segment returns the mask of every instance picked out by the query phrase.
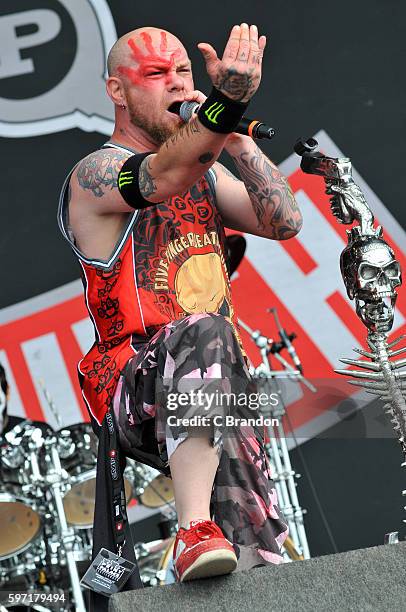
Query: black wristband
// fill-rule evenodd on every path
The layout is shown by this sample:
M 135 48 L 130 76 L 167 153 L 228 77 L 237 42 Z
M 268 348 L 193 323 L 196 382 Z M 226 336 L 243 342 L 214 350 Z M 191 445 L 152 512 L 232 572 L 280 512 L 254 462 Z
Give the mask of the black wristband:
M 145 158 L 152 154 L 152 152 L 146 152 L 148 153 L 136 154 L 128 158 L 123 165 L 118 175 L 117 182 L 118 188 L 121 195 L 127 204 L 135 209 L 139 209 L 154 205 L 154 203 L 147 201 L 141 194 L 139 186 L 139 169 L 141 164 Z
M 220 91 L 213 87 L 212 91 L 209 96 L 201 106 L 197 114 L 199 121 L 209 130 L 220 133 L 231 133 L 235 131 L 249 103 L 243 103 L 233 100 L 225 95 Z

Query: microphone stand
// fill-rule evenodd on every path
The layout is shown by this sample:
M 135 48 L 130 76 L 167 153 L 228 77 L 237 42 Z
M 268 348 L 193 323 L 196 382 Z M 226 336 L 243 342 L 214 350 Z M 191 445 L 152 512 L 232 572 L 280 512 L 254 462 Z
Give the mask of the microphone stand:
M 282 378 L 291 378 L 302 381 L 310 389 L 315 392 L 316 388 L 297 370 L 293 368 L 278 353 L 274 353 L 276 357 L 284 367 L 284 371 L 271 369 L 269 357 L 271 353 L 271 349 L 274 344 L 273 340 L 262 335 L 259 330 L 254 331 L 242 321 L 238 319 L 239 324 L 250 336 L 260 351 L 262 362 L 257 368 L 253 368 L 253 377 L 259 379 L 267 379 L 278 395 L 279 399 L 277 407 L 267 407 L 261 406 L 260 410 L 265 417 L 269 416 L 268 410 L 272 417 L 271 422 L 276 419 L 277 425 L 267 425 L 266 429 L 269 440 L 265 445 L 276 487 L 280 508 L 288 523 L 290 535 L 297 553 L 305 559 L 311 558 L 303 519 L 304 512 L 299 503 L 295 480 L 301 476 L 292 469 L 282 421 L 282 417 L 286 414 L 286 410 L 278 380 Z

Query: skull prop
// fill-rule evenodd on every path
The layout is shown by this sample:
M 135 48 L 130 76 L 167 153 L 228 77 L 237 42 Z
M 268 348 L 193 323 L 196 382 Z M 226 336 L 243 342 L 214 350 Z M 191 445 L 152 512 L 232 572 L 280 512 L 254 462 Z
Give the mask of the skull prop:
M 399 262 L 395 259 L 393 250 L 384 240 L 377 235 L 373 236 L 366 236 L 358 235 L 353 231 L 349 235 L 349 243 L 342 253 L 340 261 L 341 272 L 350 300 L 355 298 L 357 313 L 365 325 L 373 331 L 389 331 L 393 325 L 394 309 L 397 296 L 395 288 L 401 284 L 401 272 Z

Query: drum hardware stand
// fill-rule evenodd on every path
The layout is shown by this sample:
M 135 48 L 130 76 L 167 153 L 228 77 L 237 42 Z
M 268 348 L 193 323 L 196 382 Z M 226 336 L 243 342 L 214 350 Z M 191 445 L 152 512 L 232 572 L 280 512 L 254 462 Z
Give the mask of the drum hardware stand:
M 48 437 L 45 441 L 45 447 L 50 453 L 51 464 L 53 467 L 47 479 L 52 489 L 61 529 L 61 538 L 65 552 L 75 605 L 76 612 L 86 612 L 83 594 L 80 585 L 80 580 L 74 556 L 73 548 L 76 540 L 76 537 L 73 528 L 69 527 L 67 523 L 66 516 L 63 504 L 63 495 L 66 491 L 66 487 L 64 481 L 68 476 L 62 468 L 58 452 L 56 447 L 57 437 Z
M 279 378 L 292 378 L 300 381 L 315 393 L 317 389 L 303 377 L 302 373 L 288 364 L 285 359 L 280 356 L 278 352 L 272 352 L 272 348 L 275 344 L 273 340 L 262 335 L 259 330 L 254 331 L 239 319 L 239 323 L 249 334 L 261 353 L 262 363 L 253 372 L 254 378 L 267 379 L 275 388 L 279 398 L 278 405 L 266 407 L 261 406 L 260 410 L 266 418 L 270 415 L 278 421 L 278 425 L 267 425 L 267 432 L 269 442 L 265 445 L 270 462 L 281 509 L 288 523 L 290 536 L 298 555 L 309 560 L 310 554 L 303 518 L 305 511 L 300 506 L 297 494 L 295 479 L 299 478 L 301 474 L 296 474 L 291 465 L 288 448 L 286 442 L 286 436 L 282 423 L 282 417 L 287 413 L 282 396 L 282 391 L 278 383 Z M 286 370 L 272 370 L 270 364 L 270 357 L 271 351 Z
M 75 603 L 76 612 L 86 612 L 83 594 L 80 585 L 80 579 L 75 560 L 73 551 L 76 538 L 73 528 L 68 526 L 65 512 L 63 504 L 63 496 L 67 491 L 66 481 L 69 477 L 65 470 L 62 468 L 58 451 L 60 444 L 62 447 L 65 440 L 62 433 L 61 440 L 54 437 L 47 437 L 45 441 L 45 447 L 50 453 L 47 457 L 52 467 L 47 478 L 52 490 L 61 530 L 61 536 L 71 582 L 73 595 Z M 53 400 L 42 379 L 39 379 L 38 382 L 42 389 L 51 411 L 59 428 L 62 426 L 62 420 L 59 412 Z M 51 551 L 53 547 L 54 542 L 51 542 Z
M 45 487 L 49 486 L 52 491 L 53 502 L 54 501 L 60 524 L 62 545 L 64 549 L 69 572 L 76 612 L 86 612 L 82 591 L 80 587 L 80 580 L 74 557 L 73 548 L 76 538 L 73 529 L 68 526 L 63 503 L 63 495 L 66 491 L 68 474 L 62 468 L 56 446 L 57 439 L 55 435 L 43 437 L 42 432 L 39 428 L 35 428 L 33 432 L 27 432 L 29 457 L 26 461 L 29 461 L 31 468 L 31 474 L 32 486 L 37 487 L 37 496 Z M 46 452 L 45 461 L 47 465 L 47 473 L 45 478 L 41 473 L 37 456 L 38 452 L 43 446 Z
M 367 344 L 370 349 L 357 348 L 353 349 L 362 359 L 339 359 L 342 363 L 360 368 L 356 370 L 336 369 L 337 373 L 361 380 L 348 382 L 385 401 L 383 408 L 388 415 L 401 447 L 404 460 L 401 466 L 406 468 L 406 371 L 399 372 L 406 364 L 406 359 L 393 360 L 393 357 L 405 352 L 406 348 L 391 349 L 406 337 L 401 336 L 388 343 L 388 336 L 392 328 L 397 297 L 396 288 L 402 284 L 401 268 L 392 249 L 383 238 L 382 226 L 374 227 L 374 216 L 360 188 L 353 180 L 351 159 L 347 158 L 330 158 L 317 151 L 318 143 L 314 138 L 297 140 L 294 151 L 302 157 L 301 168 L 305 173 L 322 176 L 325 182 L 327 194 L 331 196 L 330 203 L 332 213 L 340 223 L 348 225 L 359 223 L 347 231 L 348 244 L 341 254 L 340 261 L 341 274 L 346 288 L 348 297 L 356 302 L 356 313 L 367 329 Z M 385 543 L 398 543 L 398 531 L 385 534 Z M 401 493 L 406 496 L 406 489 Z

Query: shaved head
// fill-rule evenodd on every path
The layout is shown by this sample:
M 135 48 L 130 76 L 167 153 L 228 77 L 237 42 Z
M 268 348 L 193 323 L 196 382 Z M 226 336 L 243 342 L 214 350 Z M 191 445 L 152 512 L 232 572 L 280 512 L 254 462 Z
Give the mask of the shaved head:
M 169 32 L 155 27 L 144 27 L 132 31 L 121 37 L 113 46 L 108 57 L 108 72 L 107 89 L 111 98 L 116 105 L 116 112 L 125 113 L 132 125 L 145 133 L 154 144 L 162 144 L 178 129 L 182 121 L 176 113 L 168 110 L 174 102 L 183 102 L 186 91 L 192 91 L 194 87 L 191 63 L 185 48 L 179 39 Z
M 134 43 L 147 54 L 148 50 L 145 40 L 145 34 L 149 35 L 154 43 L 160 45 L 165 41 L 165 44 L 184 48 L 182 43 L 176 36 L 169 32 L 155 27 L 148 26 L 136 29 L 124 35 L 118 39 L 111 49 L 108 56 L 107 63 L 108 75 L 119 77 L 123 75 L 118 71 L 119 66 L 126 66 L 130 63 L 134 63 L 134 58 L 129 45 L 130 39 Z

